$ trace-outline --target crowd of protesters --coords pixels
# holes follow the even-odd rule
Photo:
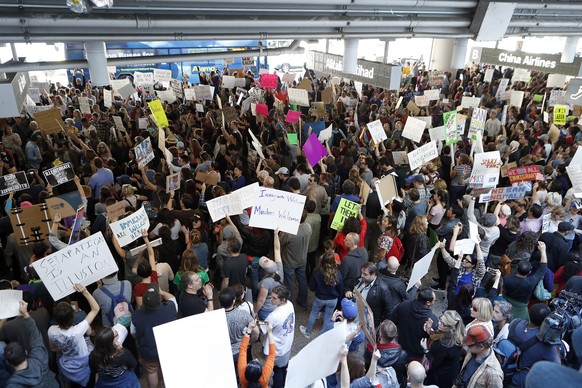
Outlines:
[[[546,74],[533,72],[530,82],[510,82],[508,90],[525,91],[522,106],[507,106],[506,92],[497,90],[501,79],[513,77],[510,69],[495,68],[491,82],[483,82],[487,66],[474,66],[437,76],[416,64],[398,92],[367,85],[358,90],[353,82],[305,70],[303,77],[310,79],[309,101],[321,102],[324,89],[332,88],[332,98],[324,101],[324,111],[290,104],[288,91],[300,81],[261,90],[259,77],[245,70],[245,98],[268,105],[268,116],[254,115],[249,103],[240,105],[235,89],[221,88],[221,71],[199,77],[202,85],[212,85],[219,100],[162,102],[170,126],[159,128],[138,85],[139,98],[114,98],[112,106],[104,106],[106,88],[94,87],[82,77],[68,85],[54,84],[41,97],[42,104],[60,107],[65,124],[61,132],[49,134],[28,114],[1,121],[0,175],[26,170],[30,188],[10,194],[0,220],[2,289],[22,289],[21,316],[0,323],[0,385],[9,387],[56,386],[137,387],[141,382],[152,388],[163,382],[153,326],[220,308],[225,308],[237,380],[241,387],[283,387],[296,333],[311,339],[345,320],[349,334],[339,356],[338,372],[312,386],[343,387],[452,386],[461,387],[542,386],[543,376],[552,376],[553,383],[581,383],[575,352],[582,352],[579,335],[569,339],[569,354],[560,346],[546,344],[536,336],[550,311],[549,301],[563,290],[582,295],[582,203],[566,169],[582,141],[577,116],[562,125],[554,124]],[[75,219],[54,216],[49,240],[19,246],[7,213],[12,209],[42,203],[48,198],[76,191],[82,196],[87,223],[80,238],[102,231],[120,270],[90,286],[75,285],[76,294],[54,301],[31,264],[66,246]],[[522,182],[528,188],[524,198],[481,204],[479,193],[468,185],[476,144],[468,136],[469,118],[456,144],[439,144],[440,156],[411,171],[407,164],[393,156],[394,151],[412,151],[431,140],[427,130],[418,144],[402,136],[408,117],[430,117],[433,127],[443,126],[443,113],[454,110],[470,118],[473,110],[461,107],[463,96],[481,97],[480,106],[489,112],[483,130],[483,151],[500,151],[503,166],[535,166],[540,169],[535,181]],[[262,186],[307,196],[297,235],[249,226],[249,211],[212,221],[205,202],[255,182]],[[121,248],[108,225],[115,220],[106,209],[118,202],[125,204],[125,217],[144,207],[152,225],[138,241]],[[312,166],[300,148],[317,120],[332,128],[332,137],[324,142],[329,154]],[[505,338],[523,347],[519,370],[508,378],[492,348]],[[39,172],[69,161],[77,174],[73,181],[51,188]],[[359,292],[373,313],[377,344],[373,346],[364,335],[355,300]],[[358,216],[348,218],[338,231],[329,228],[342,198],[361,204]],[[412,269],[433,247],[436,252],[428,275],[412,287],[406,287]],[[400,196],[385,204],[377,190],[376,181],[393,173]],[[139,165],[133,147],[150,137],[156,157],[146,166]],[[474,253],[454,255],[456,241],[469,237],[472,222],[478,226]],[[374,145],[365,124],[380,119],[388,139]],[[425,107],[412,109],[415,96],[436,88],[442,97]],[[179,172],[181,189],[166,191],[166,176]],[[288,109],[302,112],[300,123],[284,122]],[[165,132],[165,146],[173,157],[169,161],[159,149],[159,131]],[[237,118],[223,124],[222,108],[234,107]],[[91,114],[81,114],[79,98],[89,97]],[[264,158],[254,153],[250,132],[259,140]],[[311,310],[305,322],[297,322],[297,309]],[[507,174],[501,174],[498,187],[511,186]],[[438,297],[447,303],[444,313],[434,308]],[[299,144],[292,144],[287,135],[298,133]],[[136,254],[129,250],[144,243],[146,248]],[[124,127],[115,125],[113,117],[120,116]],[[217,184],[206,183],[213,175]]]

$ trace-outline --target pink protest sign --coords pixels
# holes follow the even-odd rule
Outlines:
[[[327,151],[325,147],[319,141],[317,136],[313,132],[307,140],[303,146],[303,151],[306,155],[307,159],[311,166],[315,166],[321,159],[327,155]]]
[[[277,88],[278,82],[278,76],[275,74],[262,74],[261,76],[261,80],[260,82],[261,88]]]
[[[269,116],[268,107],[266,104],[256,104],[256,113],[265,116]]]
[[[301,115],[301,112],[297,111],[289,110],[287,113],[285,120],[285,122],[290,123],[294,123],[298,121]]]

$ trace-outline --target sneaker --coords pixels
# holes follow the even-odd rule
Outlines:
[[[310,337],[310,333],[308,333],[306,327],[304,326],[300,326],[299,330],[302,335],[306,338],[309,339]]]

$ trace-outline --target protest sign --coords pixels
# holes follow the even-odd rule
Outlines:
[[[279,79],[277,75],[275,74],[262,74],[260,77],[260,82],[261,88],[269,88],[276,89],[278,85],[278,81]]]
[[[137,92],[131,84],[130,80],[126,78],[126,79],[109,80],[113,91],[124,99],[126,99],[133,95]]]
[[[508,176],[510,180],[511,184],[518,183],[516,182],[532,181],[536,180],[536,176],[540,173],[540,168],[536,165],[532,166],[525,166],[508,169]]]
[[[235,87],[235,77],[233,76],[224,75],[222,78],[222,80],[221,87],[227,89],[231,89]]]
[[[531,77],[530,73],[531,74],[530,70],[518,68],[517,67],[514,71],[512,78],[512,82],[529,82],[529,81]]]
[[[428,143],[408,153],[408,159],[411,171],[419,167],[423,164],[439,156],[435,140]]]
[[[410,139],[416,142],[420,142],[426,126],[426,122],[422,120],[412,117],[408,117],[404,128],[402,134],[403,137]]]
[[[132,256],[134,257],[138,256],[140,252],[144,251],[147,247],[145,243],[139,246],[134,248],[133,248],[129,251]],[[150,242],[150,246],[153,248],[162,245],[162,238],[158,238]]]
[[[487,194],[482,194],[480,198],[480,202],[499,201],[505,201],[510,200],[519,199],[524,197],[528,190],[528,186],[514,186],[510,187],[495,188],[493,189]]]
[[[394,198],[398,197],[398,190],[395,177],[391,174],[388,174],[380,179],[380,180],[375,182],[374,184],[380,200],[381,205],[385,205],[393,202]]]
[[[574,194],[578,194],[582,193],[582,164],[574,164],[570,163],[570,164],[566,169],[569,178],[572,183],[574,191]]]
[[[312,81],[308,78],[304,78],[297,86],[297,89],[301,89],[306,91],[307,92],[311,90]]]
[[[566,105],[567,101],[566,98],[566,91],[558,90],[552,90],[550,93],[550,97],[548,100],[548,106],[552,107],[556,105]]]
[[[106,207],[107,215],[108,219],[110,220],[117,221],[121,216],[125,214],[126,210],[125,210],[127,205],[129,205],[128,201],[124,200],[123,200],[116,202],[116,203]]]
[[[253,204],[259,188],[260,187],[258,182],[243,187],[233,192],[232,195],[235,196],[240,203],[243,209],[250,208]]]
[[[163,101],[167,103],[171,104],[176,101],[176,97],[173,91],[172,90],[168,90],[162,91],[159,90],[155,92],[160,101]]]
[[[207,185],[216,185],[218,182],[218,174],[214,171],[206,173],[199,171],[198,171],[196,175],[195,180],[206,184]]]
[[[430,116],[418,116],[420,117],[415,117],[419,120],[421,120],[425,122],[426,124],[426,128],[432,128],[432,117]]]
[[[294,145],[298,145],[298,134],[296,133],[287,133],[287,137],[289,144]]]
[[[236,215],[241,214],[244,210],[239,200],[237,195],[229,194],[220,196],[206,202],[207,208],[209,212],[213,222],[217,222],[228,215]]]
[[[319,133],[318,137],[319,141],[323,142],[331,138],[332,134],[332,132],[333,124],[330,124],[330,126],[324,130]]]
[[[166,176],[166,192],[169,193],[173,191],[176,191],[180,189],[180,173],[176,173]]]
[[[148,230],[150,226],[149,219],[143,205],[139,210],[117,222],[111,223],[109,225],[115,238],[116,238],[120,246],[123,247],[140,238],[143,230]]]
[[[398,110],[403,101],[403,96],[400,96],[398,99],[395,109]]]
[[[45,200],[46,206],[47,204],[49,214],[52,219],[57,213],[63,218],[75,216],[76,212],[79,207],[83,205],[82,199],[80,193],[76,190],[71,192],[62,194],[54,197],[50,197]]]
[[[428,129],[431,141],[445,141],[446,139],[445,129],[443,125],[438,127],[430,128]]]
[[[308,137],[310,133],[310,128],[312,134],[319,135],[324,129],[325,131],[325,122],[321,120],[315,120],[317,121],[305,123],[303,126],[303,133],[306,139]]]
[[[549,213],[542,216],[542,223],[541,232],[544,233],[548,232],[549,229],[551,225],[551,213]]]
[[[502,78],[499,83],[499,86],[496,93],[495,98],[496,100],[500,101],[502,98],[502,93],[505,93],[507,87],[509,82],[509,79],[505,78]]]
[[[472,113],[469,130],[469,138],[472,140],[477,140],[476,132],[480,131],[483,132],[486,120],[487,120],[487,112],[485,109],[475,108]]]
[[[146,84],[153,84],[154,82],[154,74],[151,72],[146,72],[148,73],[143,72],[139,72],[135,71],[133,76],[134,78],[134,83],[136,86],[140,86]]]
[[[285,386],[290,387],[308,387],[327,376],[335,374],[338,366],[340,349],[344,346],[347,334],[347,324],[344,322],[333,327],[333,329],[319,335],[300,350],[289,362],[286,378]],[[312,366],[317,365],[317,367]]]
[[[289,88],[288,90],[289,102],[290,104],[302,106],[307,107],[309,106],[309,101],[308,94],[307,90],[300,89],[296,88]]]
[[[184,91],[185,99],[188,101],[194,101],[197,99],[196,96],[195,89],[189,88],[185,88]]]
[[[429,101],[432,101],[439,100],[440,96],[440,90],[438,89],[434,89],[430,90],[425,90],[423,95],[427,97]]]
[[[194,88],[197,101],[198,100],[213,100],[214,89],[215,88],[208,85],[195,85]]]
[[[336,230],[341,230],[344,224],[346,219],[350,217],[358,217],[360,204],[346,199],[342,197],[337,209],[332,222],[329,228]]]
[[[41,98],[41,93],[39,88],[29,88],[27,92],[28,96],[35,102],[33,103],[40,103],[41,101],[40,96]]]
[[[566,123],[566,118],[568,111],[568,107],[563,105],[556,105],[553,112],[554,124],[559,125],[565,125]]]
[[[494,187],[497,185],[499,178],[499,170],[502,163],[499,151],[493,151],[489,152],[486,152],[475,154],[474,159],[473,166],[469,180],[468,185],[475,188]]]
[[[0,291],[0,319],[5,319],[15,317],[20,315],[20,301],[24,299],[22,299],[22,290],[16,290],[4,289]]]
[[[359,290],[355,289],[354,292],[356,299],[356,303],[358,311],[358,315],[359,321],[366,338],[372,347],[376,347],[376,332],[374,322],[374,318],[373,313],[370,307],[362,295]]]
[[[269,116],[268,106],[265,104],[256,104],[256,113],[262,115],[266,117]]]
[[[582,147],[578,147],[570,163],[570,165],[582,165]]]
[[[464,108],[476,108],[480,107],[481,97],[477,97],[463,96],[462,99],[461,106]]]
[[[333,89],[331,88],[325,88],[321,93],[321,98],[324,103],[333,103],[334,100],[333,95]]]
[[[134,146],[135,159],[139,166],[144,166],[148,164],[154,157],[154,153],[151,141],[149,137],[148,137],[135,147]]]
[[[90,225],[89,221],[85,219],[85,206],[83,205],[78,208],[75,217],[73,224],[71,227],[71,233],[69,237],[68,245],[72,245],[80,240],[80,233],[82,229],[87,227]]]
[[[147,129],[149,123],[147,118],[139,118],[138,124],[138,128],[141,129]]]
[[[27,245],[32,243],[48,241],[48,236],[50,228],[51,217],[48,211],[48,207],[46,203],[36,205],[18,208],[14,208],[9,210],[10,221],[17,240],[18,245]]]
[[[200,103],[196,103],[196,112],[203,113],[204,113],[204,106],[201,104]]]
[[[489,83],[491,83],[493,78],[494,73],[494,69],[493,68],[489,68],[487,69],[486,69],[483,81]]]
[[[256,109],[256,105],[258,104],[255,103],[251,103],[250,106],[252,115],[255,116],[257,115]]]
[[[34,113],[34,119],[37,123],[40,130],[45,137],[50,134],[59,133],[64,127],[64,123],[62,119],[62,111],[58,108],[54,108],[42,111]]]
[[[72,163],[65,163],[49,169],[43,171],[44,176],[47,181],[47,183],[54,187],[70,181],[74,179],[75,173],[71,164]]]
[[[408,164],[408,160],[407,153],[406,151],[393,151],[392,154],[393,160],[396,165],[404,165]]]
[[[112,116],[116,127],[117,129],[121,130],[125,127],[122,118],[119,116]]]
[[[98,232],[74,244],[60,250],[33,263],[34,268],[54,300],[57,301],[75,292],[73,285],[78,283],[87,286],[119,270],[116,263],[101,232]]]
[[[425,107],[429,105],[429,100],[428,96],[424,95],[419,95],[421,96],[415,96],[414,103],[419,107]]]
[[[325,106],[323,102],[312,102],[311,105],[311,114],[315,115],[317,119],[322,119],[325,112]]]
[[[450,111],[448,112],[444,112],[443,115],[445,131],[446,138],[445,141],[446,145],[450,145],[455,143],[458,141],[457,118],[457,111]]]
[[[189,386],[192,376],[192,366],[196,365],[196,382],[191,386],[206,387],[237,388],[237,382],[231,349],[229,329],[224,308],[183,318],[154,327],[153,332],[166,388],[175,388]],[[193,351],[186,357],[175,349],[178,343],[182,349],[205,349],[205,351]],[[200,336],[188,335],[183,335],[192,331],[205,334]]]
[[[30,187],[25,171],[19,171],[13,174],[8,174],[0,176],[0,195],[5,195],[10,193],[27,189]]]
[[[500,169],[501,177],[508,177],[508,170],[512,168],[516,168],[517,167],[517,163],[515,162],[512,162],[502,165]]]
[[[427,254],[415,263],[407,286],[407,291],[411,289],[415,285],[427,274],[434,255],[436,248],[436,244]]]
[[[172,70],[158,69],[154,69],[153,78],[154,82],[165,83],[169,83],[171,79],[172,74]]]
[[[375,144],[378,144],[387,139],[387,136],[383,127],[383,123],[379,120],[375,120],[375,121],[368,123],[366,127],[369,131]]]
[[[406,106],[406,107],[410,112],[412,115],[416,116],[420,113],[420,109],[414,102],[410,101]]]
[[[518,91],[513,90],[511,93],[510,102],[510,106],[515,106],[513,107],[521,108],[524,96],[524,92],[522,91]]]
[[[236,110],[236,108],[229,106],[225,106],[222,110],[222,112],[225,118],[225,123],[227,124],[238,119],[238,114]]]
[[[165,113],[164,108],[160,100],[156,100],[149,102],[148,105],[149,106],[156,123],[160,128],[163,128],[169,126],[169,124]]]
[[[547,80],[546,88],[563,88],[565,84],[566,80],[566,75],[560,74],[549,74]]]
[[[263,228],[273,230],[277,228],[281,231],[296,235],[298,230],[306,198],[305,196],[284,191],[260,187],[257,191],[251,212],[249,226]]]
[[[78,98],[79,104],[79,108],[82,114],[86,115],[90,115],[92,113],[91,108],[90,102],[88,97],[80,97]]]
[[[283,83],[292,84],[296,77],[296,75],[295,74],[291,74],[287,73],[283,75],[282,80]]]
[[[460,239],[462,240],[457,240],[454,247],[454,254],[455,256],[460,255],[469,255],[473,254],[475,248],[476,242],[470,239]]]
[[[315,166],[323,157],[327,156],[327,151],[325,147],[321,144],[316,134],[312,133],[304,144],[302,149],[308,161],[311,166]]]

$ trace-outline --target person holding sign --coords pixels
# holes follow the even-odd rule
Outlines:
[[[116,327],[114,328],[106,328],[99,332],[95,338],[95,348],[90,356],[90,364],[93,371],[98,374],[98,379],[95,385],[96,388],[100,388],[117,387],[122,386],[126,388],[140,388],[141,386],[133,368],[137,367],[137,362],[129,350],[123,347],[119,339],[120,335],[117,330],[123,331],[127,334],[126,328]]]

